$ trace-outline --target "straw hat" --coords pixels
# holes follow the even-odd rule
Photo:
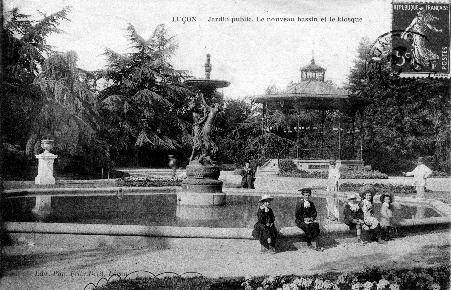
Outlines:
[[[376,190],[373,185],[367,184],[363,186],[362,186],[359,191],[362,194],[366,193],[370,193],[374,195],[376,192]]]
[[[261,197],[260,202],[269,201],[273,200],[273,196],[272,198],[269,194],[265,194]]]

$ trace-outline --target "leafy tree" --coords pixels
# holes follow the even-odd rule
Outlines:
[[[31,153],[40,147],[40,139],[49,137],[55,140],[56,146],[55,151],[59,156],[58,160],[59,168],[66,171],[73,171],[84,174],[96,172],[100,172],[100,168],[110,168],[107,144],[99,138],[97,133],[100,129],[100,117],[97,110],[98,106],[98,100],[92,80],[96,78],[93,74],[80,69],[76,66],[77,56],[75,52],[55,53],[51,55],[44,61],[41,71],[33,82],[39,86],[44,97],[42,101],[41,109],[32,127],[27,144],[27,153]]]
[[[51,48],[46,41],[47,35],[60,32],[58,24],[67,19],[69,7],[58,12],[50,15],[41,14],[41,18],[35,21],[30,20],[30,16],[22,13],[15,9],[4,13],[5,18],[3,28],[1,47],[2,54],[1,58],[2,64],[1,97],[3,102],[0,113],[2,117],[2,144],[11,144],[4,148],[15,148],[14,151],[6,150],[7,157],[3,168],[4,172],[15,173],[25,170],[26,164],[24,156],[16,153],[22,151],[27,141],[33,124],[42,107],[44,96],[34,81],[44,63],[46,56],[51,52]],[[25,166],[18,169],[18,165]]]
[[[146,40],[137,33],[133,25],[127,26],[128,38],[131,44],[131,53],[119,54],[107,48],[106,53],[108,65],[103,75],[108,85],[101,93],[102,107],[102,114],[108,122],[108,132],[104,132],[109,139],[112,146],[112,156],[122,164],[139,152],[142,165],[147,165],[151,162],[165,164],[167,157],[163,153],[177,150],[183,152],[184,156],[189,156],[190,144],[190,104],[193,98],[192,93],[181,84],[186,76],[185,72],[174,69],[170,61],[177,47],[173,37],[169,35],[164,25],[158,25],[152,36]]]
[[[17,8],[6,14],[6,20],[4,26],[4,32],[2,46],[2,67],[3,73],[2,90],[4,94],[4,105],[2,113],[5,130],[5,142],[9,142],[13,144],[23,144],[27,138],[27,134],[15,134],[19,131],[29,130],[30,127],[39,111],[39,107],[42,96],[38,87],[33,82],[45,60],[46,55],[51,52],[51,48],[46,42],[46,37],[52,33],[56,33],[60,32],[57,26],[61,21],[66,20],[70,8],[66,8],[61,11],[50,15],[46,15],[42,14],[42,18],[37,21],[31,21],[29,15],[21,14]]]
[[[257,163],[261,163],[264,156],[275,155],[280,154],[280,150],[293,145],[292,141],[269,132],[262,132],[262,121],[261,108],[252,103],[241,100],[226,100],[223,111],[218,115],[217,124],[216,144],[221,144],[220,149],[221,156],[220,161],[226,163],[242,164],[247,160],[257,160]],[[282,127],[285,121],[284,115],[281,112],[268,116],[268,122],[275,128]]]
[[[429,156],[430,165],[436,170],[449,171],[450,127],[450,113],[451,105],[449,95],[449,80],[444,80],[427,78],[421,79],[404,79],[392,74],[387,59],[383,60],[376,66],[367,66],[366,57],[371,45],[369,39],[363,39],[358,49],[358,57],[349,77],[349,84],[348,88],[354,96],[363,99],[367,104],[363,112],[364,144],[364,160],[372,165],[376,169],[389,173],[393,173],[411,169],[413,161],[419,156]]]

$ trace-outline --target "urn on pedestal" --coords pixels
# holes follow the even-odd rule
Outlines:
[[[38,174],[35,178],[35,184],[42,185],[55,184],[55,179],[53,175],[53,167],[54,161],[58,156],[49,152],[53,147],[54,140],[45,139],[41,141],[41,146],[44,150],[44,152],[35,156],[38,160]]]

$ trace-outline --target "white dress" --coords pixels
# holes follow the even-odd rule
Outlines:
[[[340,172],[338,166],[334,168],[332,167],[330,167],[328,172],[327,189],[330,192],[334,191],[338,191],[338,184],[340,177]]]
[[[374,229],[379,225],[379,221],[374,217],[373,212],[373,205],[370,201],[366,200],[363,200],[362,205],[362,210],[364,214],[364,223],[372,229]]]

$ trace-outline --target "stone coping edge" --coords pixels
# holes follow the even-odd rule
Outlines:
[[[166,186],[162,187],[109,187],[75,188],[32,188],[10,189],[4,190],[4,193],[8,196],[13,196],[19,194],[27,195],[28,194],[33,194],[52,195],[59,194],[82,193],[91,193],[95,192],[102,193],[127,193],[144,192],[171,193],[175,193],[178,186]]]
[[[202,238],[225,239],[252,239],[252,228],[219,228],[197,227],[148,226],[138,225],[118,225],[96,224],[53,223],[15,222],[6,222],[5,227],[6,231],[12,233],[37,233],[60,234],[99,235],[139,236],[160,237],[183,238]],[[408,228],[434,225],[449,226],[451,223],[451,219],[447,217],[435,217],[418,220],[405,220],[399,223],[398,227],[404,227]],[[327,234],[340,233],[350,233],[348,228],[345,224],[337,223],[321,225],[322,232]],[[303,231],[295,227],[284,227],[279,230],[281,236],[286,238],[304,236]]]

